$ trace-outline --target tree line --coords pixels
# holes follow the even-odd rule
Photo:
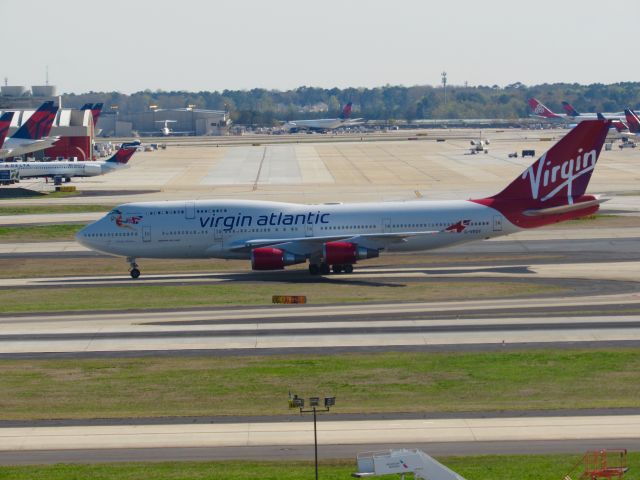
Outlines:
[[[63,95],[63,106],[78,107],[87,102],[104,102],[106,111],[113,110],[126,114],[143,112],[153,108],[184,108],[190,106],[203,109],[228,110],[235,124],[270,126],[292,119],[334,117],[339,116],[343,104],[349,101],[353,102],[353,116],[373,120],[463,119],[496,118],[514,119],[527,117],[531,112],[526,101],[531,97],[536,97],[554,111],[563,113],[561,101],[569,101],[578,111],[593,112],[617,112],[626,107],[637,109],[640,105],[640,81],[610,84],[594,84],[586,85],[562,83],[529,86],[519,83],[503,86],[465,86],[447,85],[445,92],[442,86],[395,86],[389,85],[373,88],[322,88],[305,86],[285,91],[261,89],[188,92],[184,91],[142,91],[131,94],[115,92],[93,92]]]

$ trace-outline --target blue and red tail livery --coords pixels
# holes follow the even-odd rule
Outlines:
[[[79,109],[82,111],[87,110],[91,110],[93,106],[93,104],[91,103],[86,103]]]
[[[97,103],[90,108],[92,114],[94,127],[96,125],[100,116],[101,112],[103,108],[103,103]]]
[[[629,109],[625,109],[624,111],[630,133],[640,133],[640,119],[635,113],[635,112]]]
[[[348,102],[344,107],[340,118],[344,119],[348,119],[350,117],[352,109],[352,102]]]
[[[116,151],[114,155],[107,160],[106,159],[106,163],[110,163],[127,164],[130,159],[137,149],[137,145],[133,144],[123,144],[121,148],[117,151]]]
[[[0,149],[2,146],[6,138],[14,113],[15,112],[4,112],[0,118]]]
[[[11,138],[38,140],[48,136],[51,130],[58,108],[53,101],[49,101],[42,104],[16,132]]]
[[[567,114],[568,115],[574,117],[580,116],[580,114],[572,105],[565,101],[563,101],[562,104],[563,108]]]

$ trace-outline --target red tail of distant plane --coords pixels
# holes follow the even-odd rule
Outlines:
[[[49,101],[42,104],[20,128],[16,132],[11,138],[38,140],[48,136],[51,130],[58,108],[53,101]]]
[[[552,118],[556,119],[563,118],[553,112],[535,98],[531,98],[527,101],[532,110],[535,115],[550,119]]]
[[[580,116],[580,114],[572,105],[565,101],[563,101],[562,104],[564,111],[565,109],[566,114],[573,117]]]
[[[0,149],[2,146],[6,138],[14,113],[15,112],[4,112],[0,118]]]
[[[633,133],[640,133],[640,119],[635,112],[629,109],[624,109],[625,115],[628,125],[629,131]]]
[[[474,201],[494,208],[499,211],[513,223],[524,228],[539,226],[589,214],[598,210],[599,202],[594,196],[584,195],[610,126],[610,121],[588,120],[580,123],[501,192],[492,197]]]
[[[103,108],[103,103],[97,103],[91,107],[91,112],[92,114],[94,127],[96,126],[102,110]]]
[[[344,119],[348,119],[350,117],[352,109],[352,102],[348,102],[344,107],[340,118]]]
[[[120,149],[116,151],[114,155],[105,161],[107,163],[127,164],[130,159],[136,151],[139,143],[131,143],[129,144],[123,144]]]

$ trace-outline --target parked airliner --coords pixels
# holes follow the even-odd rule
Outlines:
[[[310,274],[352,272],[356,261],[378,256],[381,251],[413,251],[426,250],[495,237],[592,214],[597,211],[602,200],[585,192],[609,129],[609,121],[583,121],[499,193],[491,197],[469,200],[307,205],[259,201],[213,200],[130,203],[119,206],[99,220],[83,228],[76,237],[81,244],[101,252],[127,257],[133,279],[141,275],[136,258],[214,258],[251,260],[253,270],[275,270],[308,261]]]
[[[42,150],[53,146],[60,137],[54,136],[48,137],[51,130],[58,108],[53,101],[49,101],[42,104],[12,136],[6,139],[0,151],[0,158],[5,158],[24,155]]]
[[[572,123],[577,123],[586,120],[592,120],[597,119],[597,114],[580,114],[569,104],[567,102],[563,102],[563,107],[566,111],[572,113],[560,114],[554,112],[535,98],[528,99],[528,103],[532,111],[532,116],[546,119],[552,121]],[[609,119],[615,119],[619,120],[623,119],[623,114],[621,113],[605,113],[604,115]]]
[[[87,177],[103,175],[122,168],[126,168],[129,160],[139,145],[139,141],[135,143],[123,144],[121,148],[111,157],[104,161],[57,161],[41,162],[37,161],[21,162],[12,163],[11,166],[19,171],[21,178],[47,177],[48,178],[63,178],[67,181],[74,177]]]
[[[298,120],[292,120],[286,123],[283,127],[285,130],[292,131],[306,130],[319,131],[323,131],[332,130],[340,127],[361,125],[360,119],[349,119],[352,108],[352,102],[350,102],[345,105],[339,118],[320,119]]]

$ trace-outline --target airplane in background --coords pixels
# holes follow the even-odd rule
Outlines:
[[[585,193],[610,126],[610,121],[591,120],[580,123],[498,194],[486,198],[454,201],[425,201],[311,205],[247,200],[200,200],[130,203],[119,206],[99,220],[83,228],[76,237],[80,243],[94,250],[127,258],[132,279],[140,276],[137,258],[214,258],[250,260],[253,270],[279,270],[289,265],[309,262],[310,274],[351,273],[357,261],[378,257],[381,251],[414,251],[427,250],[506,235],[525,229],[538,227],[593,214],[604,200]]]
[[[140,142],[132,142],[122,144],[120,149],[110,158],[104,161],[56,161],[42,162],[36,161],[11,163],[12,167],[19,171],[21,179],[28,178],[44,177],[49,178],[63,178],[68,183],[72,177],[89,177],[103,175],[114,171],[120,169],[128,167],[127,163],[135,152],[140,144]]]
[[[90,103],[86,103],[79,109],[82,111],[87,110],[91,110],[91,111],[94,127],[96,126],[103,108],[103,103],[98,103],[94,104]]]
[[[563,108],[568,116],[574,119],[578,118],[581,119],[600,119],[599,115],[614,120],[620,120],[625,117],[623,112],[609,113],[580,113],[569,103],[563,100],[562,104]]]
[[[290,131],[308,130],[315,131],[322,131],[333,130],[340,127],[350,126],[354,126],[362,124],[361,119],[350,119],[352,108],[352,102],[348,102],[344,107],[339,118],[320,119],[300,120],[292,120],[287,122],[283,125],[283,129]]]
[[[159,131],[145,132],[139,132],[140,135],[152,136],[157,135],[163,136],[182,135],[193,135],[196,133],[193,131],[176,131],[172,129],[169,125],[171,123],[177,123],[177,120],[159,120],[155,122],[162,125]]]
[[[53,146],[58,140],[59,136],[48,136],[51,130],[58,108],[53,101],[49,101],[42,104],[12,136],[6,139],[0,151],[0,158],[2,159],[10,157],[19,156],[39,151]]]
[[[629,132],[635,136],[640,136],[640,118],[634,111],[629,109],[625,109],[624,111],[628,126]]]
[[[14,112],[10,111],[8,112],[4,112],[0,118],[0,148],[2,148],[8,132],[12,119],[14,115]]]

